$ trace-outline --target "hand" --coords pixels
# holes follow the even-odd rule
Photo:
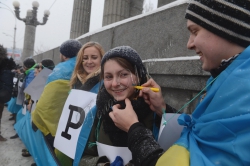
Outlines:
[[[138,118],[131,104],[130,100],[126,98],[125,101],[126,105],[125,109],[120,109],[119,110],[120,106],[119,104],[114,105],[112,109],[113,109],[113,111],[109,113],[109,115],[117,127],[126,132],[128,132],[129,128],[135,123],[138,122]]]
[[[26,107],[26,108],[30,113],[31,109],[31,104],[28,104]]]
[[[162,111],[164,108],[164,110],[166,109],[166,105],[163,98],[160,87],[153,79],[149,79],[147,82],[140,86],[146,87],[141,90],[140,91],[139,96],[144,98],[145,102],[149,105],[150,109],[155,112],[160,116],[162,115]],[[154,92],[149,88],[147,87],[150,87],[159,88],[160,90],[159,92]]]

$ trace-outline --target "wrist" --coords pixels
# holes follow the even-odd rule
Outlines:
[[[131,127],[132,126],[136,123],[140,122],[137,120],[138,121],[134,121],[129,124],[126,129],[126,132],[128,132]]]

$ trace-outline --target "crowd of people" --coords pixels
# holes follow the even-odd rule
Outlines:
[[[8,109],[16,119],[15,130],[27,148],[23,150],[23,156],[31,155],[36,163],[31,165],[100,166],[108,165],[115,166],[161,166],[169,165],[173,166],[204,165],[250,165],[250,160],[248,156],[250,147],[250,123],[249,100],[250,80],[249,76],[250,70],[250,2],[246,0],[241,1],[227,0],[215,1],[195,0],[190,2],[186,10],[187,28],[190,34],[187,44],[187,48],[196,52],[200,57],[203,70],[212,73],[207,83],[206,90],[194,111],[189,115],[182,113],[177,120],[180,125],[184,126],[179,138],[170,148],[164,151],[158,142],[159,133],[162,117],[167,113],[176,114],[180,112],[165,102],[159,85],[151,78],[144,65],[140,56],[135,49],[128,46],[118,46],[105,52],[102,46],[97,42],[90,42],[83,44],[76,40],[68,40],[60,45],[60,56],[61,62],[55,66],[52,60],[46,58],[37,64],[32,58],[25,59],[23,63],[23,75],[19,67],[13,66],[0,71],[16,69],[17,73],[17,82],[23,82],[22,86],[12,94]],[[77,141],[74,159],[55,147],[55,140],[61,115],[68,97],[72,91],[84,91],[96,94],[96,103],[85,115]],[[22,93],[30,83],[44,68],[53,70],[48,77],[42,93],[35,107],[32,107],[33,101],[31,95]],[[127,162],[118,154],[114,160],[109,159],[110,149],[105,149],[104,155],[100,155],[98,148],[100,143],[112,147],[127,147],[131,154],[131,159]],[[22,105],[26,105],[27,114],[22,114]],[[0,101],[0,112],[2,106],[8,99]],[[79,127],[77,123],[70,122],[75,129]],[[3,99],[2,90],[6,84],[2,84],[0,99]],[[135,86],[142,86],[141,90],[136,89]],[[0,59],[1,68],[4,60]],[[4,140],[0,133],[0,140]],[[32,136],[26,138],[27,133]],[[151,90],[157,88],[158,92]],[[78,98],[86,98],[86,95]],[[164,126],[169,127],[167,122]],[[23,103],[18,103],[19,99]]]

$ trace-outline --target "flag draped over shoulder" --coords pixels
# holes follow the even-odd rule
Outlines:
[[[186,166],[190,165],[194,166],[231,165],[250,165],[250,160],[249,156],[250,148],[250,140],[249,142],[250,134],[250,47],[248,47],[221,73],[211,86],[208,87],[206,96],[203,100],[197,107],[193,113],[191,118],[185,114],[181,115],[178,120],[179,124],[186,126],[183,130],[180,139],[161,156],[157,163],[157,166],[168,165],[175,166],[179,165]],[[208,81],[209,84],[213,78],[210,78]]]
[[[67,98],[69,91],[70,91],[69,82],[70,79],[75,65],[76,57],[74,57],[64,62],[59,63],[53,70],[53,72],[49,75],[43,92],[36,106],[36,108],[32,113],[32,120],[35,125],[42,131],[45,136],[50,133],[54,137],[56,133],[57,127],[63,108],[65,102]]]
[[[39,130],[36,131],[36,132],[32,129],[31,122],[31,117],[29,112],[27,112],[25,116],[17,122],[14,127],[20,138],[25,145],[25,146],[29,151],[29,152],[32,156],[35,162],[38,166],[46,166],[44,165],[51,166],[56,166],[60,165],[54,155],[50,148],[47,145],[43,135],[41,131]]]
[[[55,136],[59,120],[66,100],[69,92],[70,91],[69,82],[68,80],[58,80],[51,82],[45,86],[44,90],[36,106],[36,110],[32,112],[32,120],[35,125],[40,129],[45,136],[50,133],[51,133],[52,136]]]

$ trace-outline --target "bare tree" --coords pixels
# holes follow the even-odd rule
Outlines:
[[[45,46],[42,44],[34,50],[34,55],[36,55],[44,53],[44,52],[49,50],[50,48]]]

